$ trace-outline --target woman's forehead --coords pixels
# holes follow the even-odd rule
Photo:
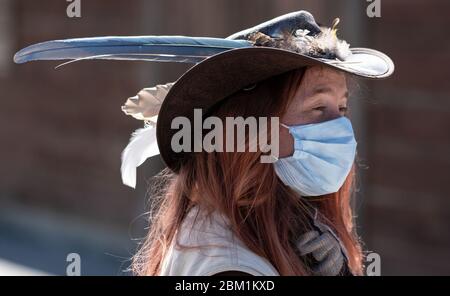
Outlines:
[[[347,92],[347,85],[346,76],[343,72],[326,67],[322,66],[313,66],[307,68],[304,74],[299,90],[304,94],[311,95],[317,92]]]
[[[308,67],[305,72],[304,76],[304,80],[308,80],[309,83],[314,82],[315,84],[326,83],[345,83],[346,79],[346,75],[341,71],[330,68],[323,66],[320,65],[316,66]]]

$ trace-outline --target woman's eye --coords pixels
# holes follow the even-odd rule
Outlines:
[[[348,109],[348,107],[340,107],[339,110],[341,113],[346,113]]]
[[[321,111],[321,112],[325,111],[326,107],[324,106],[321,106],[313,108],[313,110],[317,111]]]

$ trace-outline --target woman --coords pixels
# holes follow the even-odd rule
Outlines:
[[[124,183],[135,187],[135,167],[158,151],[168,167],[158,178],[159,182],[153,185],[154,190],[149,233],[133,263],[134,272],[140,275],[360,275],[363,271],[361,246],[355,231],[350,203],[355,173],[353,164],[356,152],[356,143],[350,121],[346,117],[348,100],[347,75],[378,79],[390,76],[394,69],[392,61],[382,53],[370,49],[352,48],[344,41],[336,37],[336,20],[331,28],[320,28],[310,13],[299,10],[222,39],[180,37],[114,38],[79,39],[44,43],[23,50],[16,55],[16,62],[40,59],[69,59],[91,58],[140,59],[198,63],[175,82],[142,91],[134,98],[129,99],[123,108],[126,113],[151,124],[135,133],[123,155],[122,171]],[[193,111],[197,108],[224,121],[227,117],[260,118],[278,118],[281,124],[269,124],[277,133],[262,128],[260,123],[257,135],[245,135],[245,152],[223,150],[208,151],[204,149],[191,151],[173,149],[173,140],[177,132],[174,120],[180,117],[194,123]],[[280,147],[273,163],[260,161],[267,152],[259,146],[255,152],[250,149],[251,143],[263,137]],[[204,137],[195,137],[195,131],[187,141],[194,146],[204,142]],[[224,146],[231,139],[225,136],[215,140]],[[241,128],[225,126],[224,133]]]
[[[191,160],[182,166],[178,174],[164,173],[163,177],[166,184],[160,194],[160,204],[152,222],[151,231],[135,262],[138,274],[196,274],[200,271],[209,274],[233,270],[251,274],[274,275],[278,273],[284,275],[303,275],[321,271],[309,264],[308,257],[299,255],[298,244],[304,234],[314,229],[310,222],[310,214],[316,206],[339,236],[349,254],[349,268],[355,274],[362,274],[362,258],[361,249],[353,227],[351,210],[349,202],[354,178],[354,171],[347,175],[344,184],[337,192],[312,198],[301,197],[293,188],[286,186],[278,176],[273,164],[259,162],[261,151],[255,153],[223,152],[210,153],[204,152],[194,154]],[[240,92],[220,104],[214,114],[222,118],[229,116],[257,117],[264,116],[279,116],[285,125],[300,125],[329,121],[346,115],[348,90],[344,73],[314,65],[308,69],[303,68],[267,79],[258,85],[261,89]],[[280,158],[291,156],[294,152],[294,139],[285,127],[280,127]],[[220,224],[214,216],[214,212],[219,212],[229,221]],[[201,251],[195,247],[204,249],[208,242],[212,244],[222,243],[225,247],[214,247]],[[188,246],[179,250],[173,250],[176,243]],[[232,235],[227,232],[234,232],[237,241],[230,243]],[[190,224],[182,224],[186,217]],[[321,272],[332,272],[331,268]],[[345,269],[342,265],[338,272]],[[329,257],[324,260],[334,260]]]

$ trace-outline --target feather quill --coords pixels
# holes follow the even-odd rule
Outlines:
[[[235,48],[250,47],[252,44],[245,40],[230,40],[221,38],[178,36],[138,36],[124,37],[112,36],[110,37],[98,37],[67,39],[43,42],[26,47],[15,54],[14,59],[15,63],[22,63],[39,60],[68,60],[101,59],[124,60],[138,60],[168,62],[197,63],[208,57],[221,52]]]
[[[121,170],[122,182],[126,185],[135,188],[136,184],[136,169],[147,159],[155,155],[159,154],[156,138],[156,128],[154,124],[148,124],[143,128],[137,129],[132,135],[129,143],[122,153],[122,158]]]

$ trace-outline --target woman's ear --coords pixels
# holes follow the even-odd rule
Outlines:
[[[280,125],[279,138],[279,158],[282,158],[290,156],[294,153],[294,140],[292,136],[289,132],[288,128],[286,128]]]

